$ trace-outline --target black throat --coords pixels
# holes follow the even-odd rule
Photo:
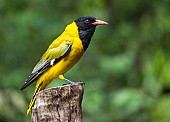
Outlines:
[[[83,30],[79,29],[79,36],[82,42],[82,44],[85,52],[88,47],[90,43],[90,42],[95,30],[95,27],[96,26],[92,27],[87,30]]]
[[[84,50],[85,52],[88,47],[90,43],[92,37],[94,33],[96,27],[97,26],[92,23],[96,22],[96,18],[95,18],[91,16],[83,16],[79,18],[74,21],[76,24],[78,28],[79,36],[80,40],[81,39]]]

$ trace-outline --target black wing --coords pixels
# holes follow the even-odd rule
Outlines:
[[[45,60],[41,59],[37,64],[33,70],[31,74],[28,78],[23,85],[20,90],[23,90],[24,89],[36,80],[37,80],[38,77],[47,70],[62,59],[64,57],[69,54],[70,50],[71,52],[71,46],[73,45],[69,44],[65,49],[66,50],[63,50],[62,54],[60,50],[60,56],[56,56],[58,57],[50,60]],[[59,49],[59,48],[60,47],[56,48],[57,49],[53,51],[56,51],[58,49]]]

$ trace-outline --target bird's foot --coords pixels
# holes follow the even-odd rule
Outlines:
[[[81,84],[85,85],[85,83],[83,82],[74,82],[68,79],[64,78],[65,81],[69,84]],[[65,85],[64,83],[63,85]]]

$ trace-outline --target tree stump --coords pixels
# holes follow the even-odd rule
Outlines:
[[[54,87],[56,88],[51,88],[44,90],[40,91],[36,96],[36,100],[33,108],[32,109],[32,113],[31,118],[32,122],[82,122],[82,110],[81,106],[83,95],[84,88],[83,90],[83,84],[79,83],[81,84],[70,84],[62,86]]]

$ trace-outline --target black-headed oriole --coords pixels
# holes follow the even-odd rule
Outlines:
[[[30,75],[26,81],[21,88],[22,91],[24,89],[36,80],[36,84],[34,92],[33,97],[31,100],[27,110],[27,114],[31,111],[32,107],[34,104],[36,97],[36,93],[45,88],[54,78],[58,78],[66,81],[69,83],[74,83],[63,76],[73,65],[77,63],[87,49],[97,25],[106,25],[109,23],[99,20],[95,20],[97,19],[91,16],[83,16],[75,20],[65,28],[64,32],[57,38],[53,41],[47,50],[43,55],[40,60],[34,68]]]

